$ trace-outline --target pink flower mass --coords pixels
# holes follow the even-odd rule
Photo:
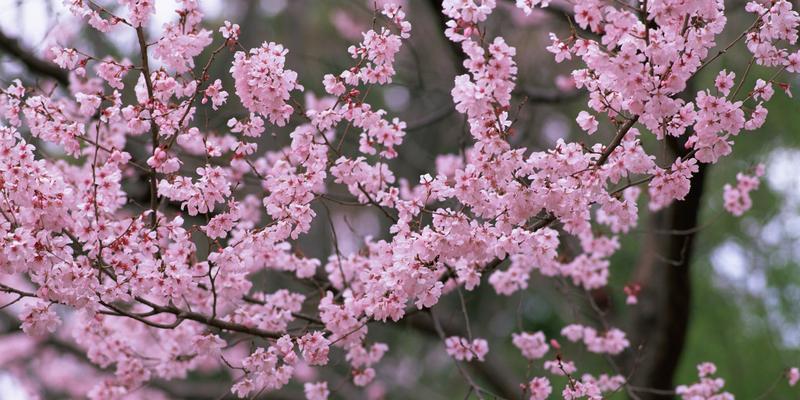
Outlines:
[[[441,0],[442,38],[461,58],[443,96],[465,126],[463,140],[449,152],[431,155],[438,167],[410,177],[402,149],[416,127],[370,93],[379,87],[408,84],[397,76],[415,50],[408,43],[417,32],[407,10],[416,2],[381,1],[366,32],[340,54],[350,64],[320,63],[321,73],[302,77],[289,46],[259,37],[257,47],[244,48],[246,21],[208,21],[197,0],[182,0],[163,26],[155,27],[156,1],[67,1],[70,13],[100,37],[136,37],[135,60],[82,52],[82,41],[50,47],[47,65],[67,77],[66,84],[47,86],[10,78],[0,91],[0,289],[28,343],[62,342],[71,363],[97,366],[81,376],[72,397],[96,399],[156,399],[173,397],[165,386],[198,374],[230,376],[226,394],[246,399],[289,388],[299,398],[389,398],[401,379],[391,371],[404,352],[383,342],[383,329],[405,329],[423,318],[440,340],[434,351],[456,366],[466,390],[482,399],[493,395],[469,374],[497,357],[530,365],[515,398],[603,399],[616,392],[634,394],[639,390],[617,366],[601,363],[639,352],[623,329],[603,319],[562,314],[567,326],[552,332],[529,324],[500,337],[487,320],[469,323],[464,296],[518,298],[545,285],[572,290],[589,299],[614,282],[615,258],[626,234],[638,229],[640,212],[662,210],[689,197],[701,168],[730,156],[740,138],[763,125],[780,76],[800,73],[797,42],[800,17],[787,0],[752,1],[743,6],[754,23],[750,28],[730,24],[725,2],[716,0],[584,1],[517,0],[511,3],[527,14],[549,6],[569,15],[571,33],[542,36],[542,52],[571,72],[560,85],[587,96],[567,122],[581,134],[579,142],[559,138],[540,151],[514,139],[520,127],[520,50],[486,27],[502,0]],[[751,208],[764,166],[739,174],[715,202],[737,217]],[[729,29],[766,74],[756,81],[717,62],[718,36]],[[684,399],[731,400],[713,363],[701,363],[696,383],[667,388]],[[332,218],[329,206],[372,211],[383,221],[378,233],[356,239],[357,252],[342,252],[340,235],[357,230],[348,218]],[[336,228],[331,241],[313,247],[331,250],[320,258],[303,248],[302,241],[320,227]],[[36,381],[18,368],[12,371],[32,395],[62,390],[54,379]],[[637,283],[614,289],[639,309],[649,287]],[[570,361],[588,351],[606,370]],[[208,128],[208,114],[225,111],[223,126]],[[516,354],[493,352],[496,343],[513,344]],[[453,302],[461,305],[453,318],[438,309]],[[680,155],[663,157],[668,143],[679,143]],[[784,374],[792,386],[800,379],[795,367]],[[711,71],[711,82],[693,79]],[[234,61],[221,66],[224,54]]]

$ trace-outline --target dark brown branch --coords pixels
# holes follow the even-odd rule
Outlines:
[[[620,128],[610,144],[606,148],[601,155],[596,164],[598,167],[604,164],[613,152],[620,144],[624,137],[628,132],[633,125],[638,121],[639,116],[635,116],[625,122],[626,123]]]
[[[148,95],[148,101],[150,105],[150,115],[154,116],[154,105],[155,99],[153,85],[151,78],[148,57],[148,46],[144,35],[144,31],[142,27],[138,27],[136,30],[138,41],[141,53],[142,71]],[[152,167],[149,180],[150,200],[150,204],[152,213],[151,218],[152,230],[157,227],[158,194],[157,177],[156,169]],[[155,155],[156,150],[159,146],[159,127],[154,119],[150,124],[151,137],[152,143],[153,155]]]
[[[150,307],[156,312],[173,314],[179,319],[192,320],[216,328],[233,332],[237,332],[265,338],[274,339],[280,338],[282,335],[277,333],[222,320],[199,313],[180,309],[172,305],[165,306],[159,305],[142,298],[137,298],[138,301]]]
[[[4,32],[0,31],[0,50],[21,62],[25,67],[33,73],[56,80],[60,84],[67,87],[69,84],[68,74],[53,63],[41,59],[25,49],[21,45],[17,39],[7,36]]]

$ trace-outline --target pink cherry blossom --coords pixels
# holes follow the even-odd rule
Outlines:
[[[452,357],[460,361],[469,361],[476,359],[479,361],[484,361],[486,353],[488,352],[488,345],[485,339],[475,339],[470,342],[468,339],[456,336],[447,338],[445,342],[447,353]]]
[[[702,363],[697,366],[699,382],[689,385],[679,385],[675,391],[683,400],[704,399],[727,400],[733,400],[733,396],[726,392],[722,392],[725,382],[722,378],[714,378],[712,375],[716,373],[716,366],[712,363]]]
[[[499,328],[484,338],[472,337],[479,323],[467,314],[488,295],[511,301],[547,287],[591,296],[602,291],[636,305],[652,287],[618,277],[618,251],[639,228],[644,208],[657,212],[689,197],[703,164],[715,164],[734,153],[738,141],[764,126],[777,88],[791,96],[790,73],[800,73],[799,16],[789,0],[753,1],[738,7],[711,0],[643,2],[647,8],[597,0],[566,2],[516,0],[517,13],[532,14],[538,6],[568,10],[570,29],[525,33],[532,36],[518,52],[519,38],[501,36],[495,9],[513,10],[514,3],[491,0],[444,0],[438,32],[458,58],[453,79],[445,83],[426,41],[435,44],[430,25],[412,33],[410,2],[380,1],[370,20],[367,15],[339,52],[346,65],[332,70],[328,59],[309,71],[281,44],[254,37],[259,47],[244,49],[244,26],[206,19],[197,0],[182,0],[165,16],[152,0],[66,3],[77,27],[93,26],[99,43],[117,44],[116,37],[133,39],[120,59],[67,35],[48,38],[41,46],[56,79],[8,79],[0,92],[0,288],[25,335],[10,333],[0,338],[1,347],[37,355],[34,360],[7,360],[3,365],[35,399],[51,391],[72,398],[168,398],[158,385],[205,373],[231,378],[228,389],[241,399],[302,384],[307,399],[357,395],[391,398],[397,385],[382,378],[407,379],[389,364],[406,360],[403,350],[376,340],[427,317],[441,336],[448,363],[478,361],[491,370],[490,340],[513,345],[536,372],[514,381],[528,398],[595,399],[626,389],[627,378],[614,368],[600,372],[566,359],[577,346],[588,358],[605,362],[639,349],[626,333],[593,314],[559,329],[569,347],[538,332]],[[578,138],[556,137],[527,148],[524,101],[529,84],[528,42],[552,57],[561,69],[540,79],[583,101],[575,118]],[[419,129],[444,118],[429,110],[428,100],[445,102],[446,117],[463,122],[463,137],[442,155],[420,144]],[[389,101],[383,110],[374,99],[385,89],[417,89],[432,83],[445,94],[408,107],[422,110],[423,122],[403,119]],[[738,217],[751,208],[765,168],[760,164],[723,188],[723,208]],[[714,363],[701,363],[696,381],[674,390],[683,399],[730,400]],[[734,65],[720,71],[722,39],[731,36],[750,54],[760,80]],[[343,374],[351,381],[346,393],[322,380]],[[731,21],[740,7],[755,21],[749,29]],[[461,301],[465,305],[448,320],[439,310]],[[785,372],[791,386],[800,380],[797,367]],[[221,124],[209,123],[209,115],[225,113]],[[550,374],[567,383],[554,389]],[[314,94],[299,83],[316,82]]]
[[[215,111],[217,109],[226,102],[228,96],[227,92],[223,90],[221,80],[217,78],[212,85],[210,85],[205,89],[204,94],[205,95],[202,101],[204,104],[209,98],[212,103],[212,107]]]
[[[755,169],[755,173],[753,176],[740,173],[737,174],[737,184],[735,187],[727,183],[724,187],[724,192],[723,196],[725,209],[732,214],[739,217],[752,207],[752,200],[750,196],[751,191],[758,189],[760,183],[759,179],[764,173],[764,166],[760,163]]]
[[[71,70],[75,69],[79,62],[81,58],[77,51],[74,49],[69,48],[53,47],[51,51],[54,57],[53,62],[63,69]]]
[[[302,353],[305,360],[312,365],[324,365],[328,363],[329,342],[320,331],[307,334],[298,340],[298,346]]]
[[[548,7],[551,0],[516,0],[516,6],[521,9],[526,15],[530,15],[533,11],[534,8],[538,6],[544,8]]]
[[[734,85],[735,73],[731,72],[729,74],[726,70],[722,70],[719,74],[715,80],[715,87],[725,96],[729,96],[730,92]]]
[[[319,382],[315,383],[304,383],[304,390],[305,396],[307,400],[327,400],[330,393],[328,387],[327,382]]]
[[[590,114],[585,111],[581,111],[577,117],[576,120],[579,126],[590,135],[597,131],[599,123],[594,116]]]
[[[791,387],[795,386],[800,380],[800,371],[797,367],[793,367],[788,370],[787,375],[788,382]]]
[[[57,327],[61,324],[61,320],[51,307],[51,304],[38,300],[33,303],[26,305],[24,312],[19,316],[22,323],[22,330],[26,333],[33,336],[42,336],[49,332],[51,333],[55,331]]]
[[[527,385],[527,389],[530,393],[529,400],[546,400],[550,395],[552,391],[551,385],[548,379],[544,377],[536,377],[531,380]]]
[[[219,31],[225,39],[233,42],[237,41],[240,34],[241,29],[238,24],[233,24],[229,21],[225,20],[223,26],[219,28]]]
[[[549,347],[546,343],[545,337],[542,332],[530,333],[525,332],[518,334],[513,334],[512,337],[513,344],[517,347],[525,358],[532,360],[543,357],[549,349]]]
[[[288,52],[282,45],[271,42],[263,44],[260,48],[250,49],[247,53],[240,51],[235,53],[235,59],[230,71],[235,80],[236,93],[244,105],[249,111],[260,114],[269,119],[271,123],[281,126],[285,125],[294,108],[287,103],[293,90],[303,90],[302,86],[297,83],[297,73],[285,68],[285,57]]]

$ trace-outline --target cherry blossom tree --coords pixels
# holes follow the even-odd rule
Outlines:
[[[23,353],[46,343],[57,350],[51,365],[17,377],[32,395],[57,391],[93,399],[178,398],[173,385],[203,371],[229,375],[228,395],[250,399],[295,385],[310,400],[340,397],[340,380],[302,380],[303,371],[348,368],[344,380],[361,389],[382,378],[375,371],[395,349],[372,334],[374,328],[404,329],[406,320],[422,315],[463,379],[462,393],[479,398],[600,399],[622,392],[633,399],[675,394],[685,399],[732,399],[711,361],[698,365],[698,382],[668,387],[636,386],[638,346],[595,305],[599,323],[593,326],[577,320],[550,337],[534,329],[520,329],[507,338],[531,367],[514,389],[497,395],[466,366],[491,362],[493,342],[473,334],[464,296],[488,285],[482,296],[509,296],[528,290],[531,279],[551,280],[589,294],[608,285],[620,239],[637,227],[642,206],[655,212],[687,199],[704,168],[731,154],[738,138],[763,126],[772,96],[792,93],[783,77],[800,72],[800,52],[796,50],[800,17],[788,0],[755,0],[742,5],[753,21],[747,28],[728,24],[726,4],[720,0],[576,1],[567,7],[570,35],[551,34],[546,50],[558,62],[577,62],[565,84],[588,95],[574,122],[587,134],[580,142],[559,141],[542,152],[515,145],[510,139],[519,127],[517,49],[483,27],[498,6],[497,0],[445,0],[438,3],[444,35],[461,60],[450,94],[456,112],[466,118],[466,146],[436,156],[436,168],[409,181],[394,169],[410,124],[369,102],[370,89],[393,82],[398,58],[414,31],[406,13],[407,2],[376,1],[374,22],[346,52],[353,63],[320,76],[300,76],[286,58],[291,49],[267,39],[258,47],[246,49],[238,40],[246,28],[231,20],[210,30],[196,0],[184,0],[156,37],[147,33],[155,12],[154,0],[89,1],[68,0],[70,13],[102,35],[132,35],[138,45],[138,59],[119,59],[110,54],[89,54],[78,47],[51,46],[44,61],[18,51],[23,64],[52,78],[33,86],[15,80],[0,90],[0,285],[4,307],[26,335],[8,333],[2,345]],[[333,251],[325,258],[306,257],[296,243],[322,218],[319,209],[333,205],[377,210],[387,227],[354,252]],[[740,173],[718,201],[735,217],[746,213],[765,169],[759,165]],[[220,131],[207,130],[201,116],[235,101],[238,111]],[[605,362],[605,373],[589,373],[564,347],[571,342]],[[738,44],[752,55],[749,64],[721,69],[719,57]],[[437,313],[448,297],[459,303],[465,325],[453,327]],[[285,147],[264,150],[259,139],[280,126],[290,129]],[[515,0],[526,15],[556,5],[547,0]],[[227,69],[232,86],[210,70],[226,53],[234,57]],[[693,78],[706,69],[715,71],[714,87],[694,87]],[[619,291],[633,305],[644,288],[633,282]],[[773,77],[747,84],[753,65],[770,70]],[[302,82],[320,81],[325,92],[310,97]],[[600,127],[615,131],[610,142],[594,140]],[[137,157],[124,149],[132,143],[145,147],[147,157]],[[716,42],[726,28],[738,35],[729,45]],[[663,144],[677,149],[673,157],[656,157]],[[133,200],[134,187],[148,191],[144,204]],[[785,380],[794,386],[800,374],[787,366]],[[260,281],[290,282],[268,292]]]

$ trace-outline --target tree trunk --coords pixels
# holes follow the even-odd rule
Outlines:
[[[707,166],[700,163],[699,170],[691,179],[691,190],[685,200],[676,202],[666,209],[651,215],[650,230],[645,239],[634,276],[634,281],[640,284],[642,289],[638,304],[632,308],[631,344],[637,355],[628,361],[628,369],[633,373],[632,384],[636,387],[663,390],[674,390],[674,378],[685,343],[689,325],[691,293],[690,268],[699,216]],[[674,396],[645,392],[636,392],[642,400],[673,398]],[[680,142],[672,139],[671,148],[679,155],[685,155],[685,150]]]

